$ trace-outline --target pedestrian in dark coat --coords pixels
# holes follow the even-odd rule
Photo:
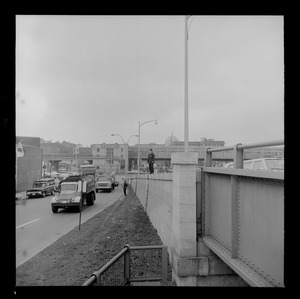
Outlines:
[[[124,196],[128,195],[127,194],[127,190],[128,184],[125,177],[122,177],[123,183],[123,188]]]
[[[155,161],[155,156],[152,150],[153,149],[150,149],[148,154],[148,158],[147,161],[149,165],[149,169],[151,175],[152,174],[154,173],[154,168],[153,168]]]

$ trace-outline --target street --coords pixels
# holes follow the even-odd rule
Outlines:
[[[48,246],[75,227],[79,225],[79,213],[71,209],[59,209],[58,213],[54,214],[51,209],[51,204],[50,204],[52,196],[48,196],[44,198],[36,198],[24,200],[23,202],[16,205],[16,266],[18,266]],[[96,193],[96,198],[94,206],[84,206],[81,216],[81,224],[106,208],[123,196],[122,188],[119,184],[111,193],[107,192],[102,192]]]

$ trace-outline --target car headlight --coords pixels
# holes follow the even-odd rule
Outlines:
[[[77,196],[73,198],[70,200],[73,202],[79,202],[81,198],[80,196]]]
[[[58,197],[52,197],[51,202],[52,203],[58,202]]]

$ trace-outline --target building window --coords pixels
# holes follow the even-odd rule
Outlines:
[[[113,155],[113,150],[115,149],[111,148],[106,148],[106,154],[107,156],[112,157]]]
[[[97,148],[97,152],[101,151],[100,150],[100,148]]]
[[[114,149],[112,148],[106,148],[106,159],[107,157],[106,162],[108,164],[113,164]]]

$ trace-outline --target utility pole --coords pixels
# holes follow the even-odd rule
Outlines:
[[[188,152],[188,18],[191,16],[185,16],[185,29],[184,33],[185,47],[185,74],[184,93],[184,146],[185,152]]]
[[[138,173],[139,175],[140,167],[140,128],[141,126],[139,121],[138,134],[138,148],[137,159],[137,163]]]
[[[137,135],[131,135],[128,139],[127,143],[126,144],[122,136],[118,134],[111,134],[111,136],[119,136],[122,140],[124,148],[124,152],[125,168],[125,176],[127,176],[128,166],[128,159],[129,161],[128,154],[129,142],[130,138],[134,136],[137,137],[139,136]]]

